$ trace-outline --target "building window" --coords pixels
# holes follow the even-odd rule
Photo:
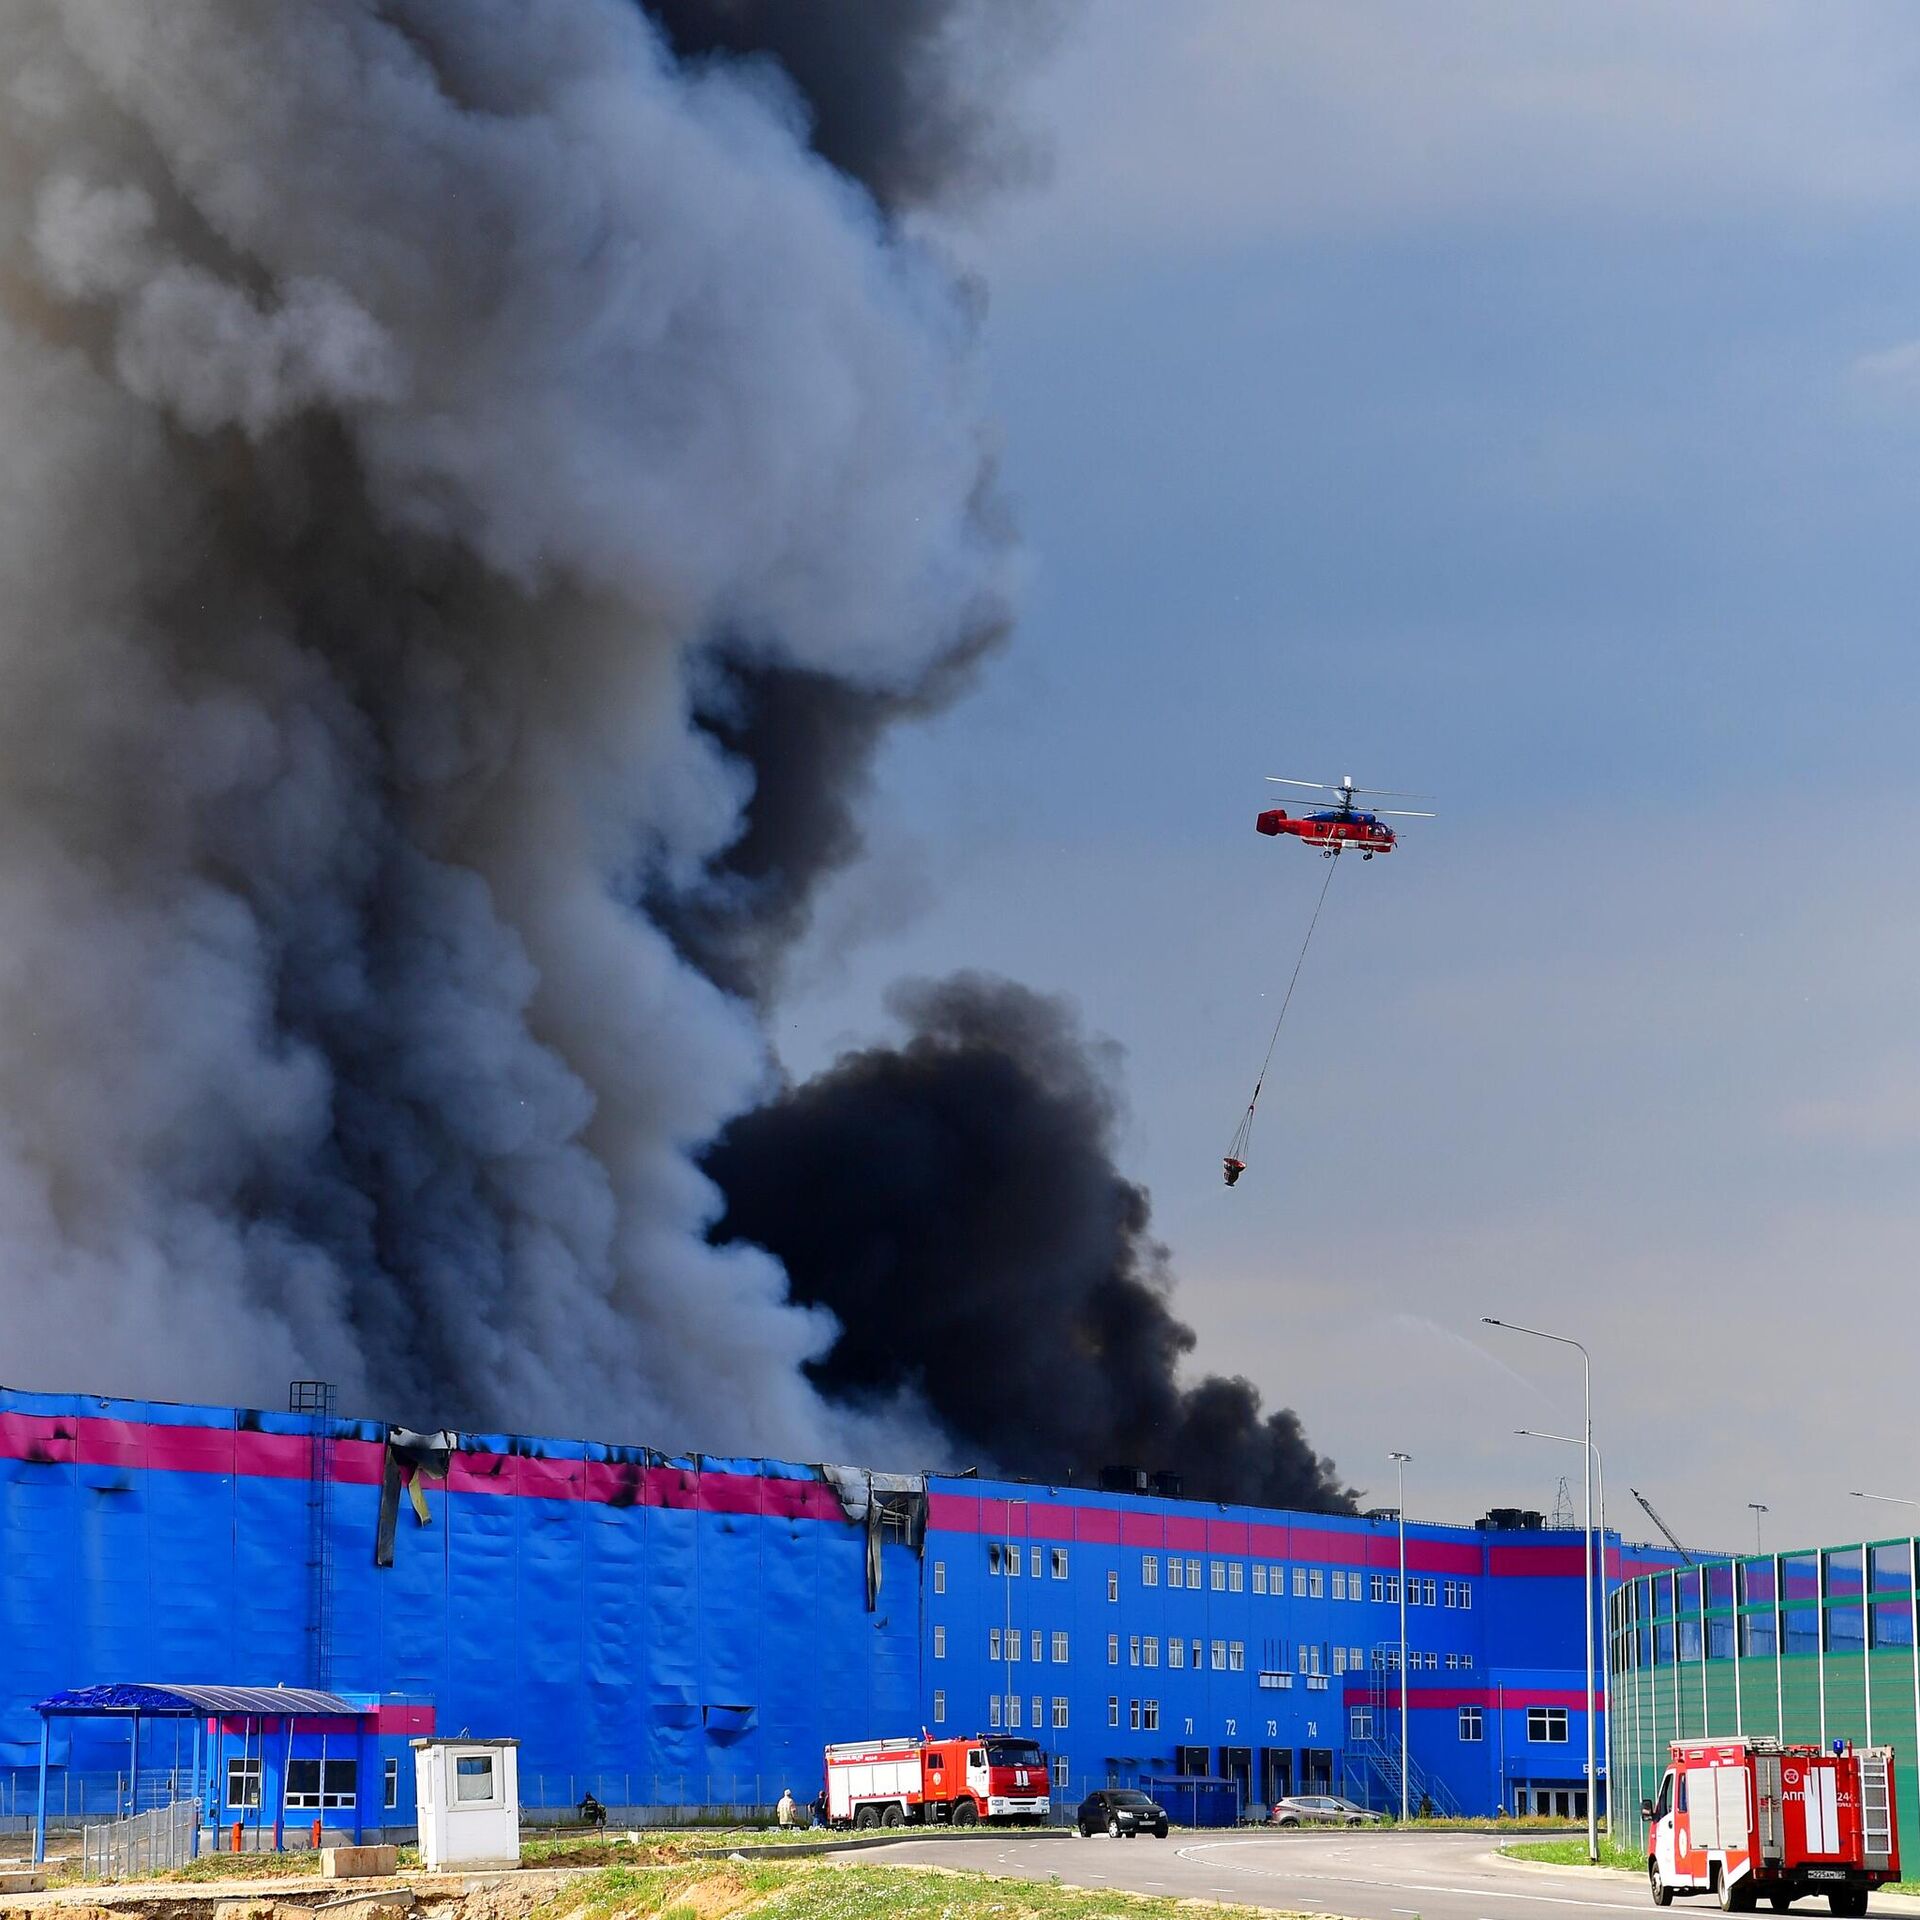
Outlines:
[[[1476,1706],[1467,1706],[1459,1708],[1458,1721],[1459,1740],[1477,1742],[1483,1739],[1482,1709]]]
[[[1285,1590],[1285,1568],[1276,1564],[1269,1567],[1268,1592],[1274,1597],[1281,1597]]]
[[[1052,1634],[1052,1661],[1057,1664],[1066,1664],[1069,1660],[1069,1637],[1067,1632],[1057,1631]]]
[[[1186,1571],[1186,1582],[1188,1589],[1198,1591],[1201,1585],[1201,1561],[1197,1558],[1190,1558],[1185,1561]]]
[[[1146,1667],[1154,1668],[1159,1665],[1160,1642],[1157,1636],[1148,1636],[1143,1640],[1142,1647],[1143,1663]]]
[[[1119,1663],[1119,1636],[1111,1633],[1108,1637],[1108,1658],[1110,1667]]]
[[[946,1590],[946,1569],[944,1561],[935,1561],[933,1568],[933,1591],[937,1594],[944,1594]]]
[[[357,1800],[357,1761],[351,1758],[292,1759],[287,1766],[285,1805],[289,1808],[307,1811],[353,1809]]]
[[[1294,1597],[1302,1598],[1307,1596],[1306,1568],[1296,1565],[1292,1570],[1292,1592]]]
[[[1006,1571],[1010,1577],[1017,1578],[1021,1576],[1022,1568],[1022,1552],[1017,1546],[1009,1545],[1005,1553]]]
[[[1417,1578],[1409,1578],[1407,1585],[1407,1604],[1409,1608],[1418,1607],[1421,1603],[1421,1581]]]
[[[1460,1655],[1460,1665],[1463,1670],[1471,1669],[1474,1663],[1473,1656],[1469,1651]]]
[[[1245,1670],[1245,1651],[1244,1642],[1236,1640],[1229,1643],[1229,1671],[1241,1672]]]
[[[946,1629],[944,1625],[936,1625],[933,1630],[933,1658],[943,1660],[946,1656]]]
[[[947,1708],[947,1696],[945,1690],[935,1689],[932,1696],[932,1716],[935,1724],[945,1723]]]
[[[1448,1670],[1457,1670],[1457,1653],[1449,1651],[1446,1656],[1446,1665]]]
[[[1176,1637],[1169,1637],[1167,1646],[1169,1668],[1184,1669],[1186,1664],[1184,1639]]]
[[[1385,1597],[1384,1576],[1375,1572],[1369,1576],[1369,1591],[1371,1600],[1377,1603],[1382,1602]]]
[[[495,1760],[491,1754],[457,1756],[455,1762],[455,1801],[470,1803],[490,1803],[497,1799],[495,1780]]]
[[[1350,1739],[1355,1742],[1371,1741],[1373,1730],[1372,1711],[1365,1707],[1357,1707],[1350,1710]]]
[[[1128,1707],[1129,1716],[1128,1721],[1129,1729],[1136,1731],[1141,1730],[1141,1702],[1137,1698],[1129,1700]]]
[[[1045,1703],[1042,1696],[1036,1695],[1031,1698],[1031,1724],[1037,1732],[1044,1724]]]
[[[1342,1646],[1335,1646],[1332,1653],[1333,1671],[1335,1675],[1343,1674],[1346,1670],[1346,1648]]]
[[[1041,1630],[1032,1630],[1030,1637],[1030,1652],[1032,1660],[1037,1664],[1044,1659],[1043,1646],[1043,1634]]]
[[[1202,1641],[1195,1639],[1190,1642],[1190,1666],[1197,1671],[1201,1668],[1203,1663],[1202,1652]]]
[[[1331,1576],[1331,1598],[1335,1600],[1344,1600],[1346,1596],[1346,1575],[1343,1569],[1333,1569]]]
[[[1211,1664],[1214,1671],[1226,1671],[1226,1641],[1215,1638],[1210,1644]]]
[[[1064,1696],[1056,1696],[1052,1698],[1051,1715],[1051,1725],[1054,1730],[1065,1729],[1069,1726],[1069,1699]]]
[[[1257,1595],[1264,1595],[1266,1591],[1266,1564],[1255,1562],[1252,1567],[1252,1591]]]
[[[1400,1597],[1400,1583],[1398,1574],[1391,1574],[1386,1576],[1385,1583],[1386,1590],[1385,1595],[1387,1602],[1398,1605]]]
[[[1309,1597],[1316,1598],[1324,1598],[1324,1587],[1323,1570],[1317,1567],[1309,1570]]]
[[[229,1759],[227,1770],[227,1806],[234,1808],[258,1808],[261,1803],[261,1760],[254,1759]]]
[[[1006,1703],[1005,1725],[1009,1729],[1019,1729],[1022,1724],[1022,1716],[1021,1697],[1017,1695],[1008,1695]]]
[[[1209,1563],[1210,1584],[1213,1591],[1226,1591],[1226,1571],[1224,1563],[1216,1560]]]
[[[1462,1609],[1470,1611],[1472,1604],[1472,1590],[1469,1583],[1462,1581],[1460,1585],[1460,1598],[1459,1603]]]
[[[1160,1723],[1160,1705],[1158,1701],[1149,1699],[1143,1702],[1143,1721],[1144,1731],[1158,1731]]]
[[[1002,1659],[1002,1630],[996,1626],[989,1629],[989,1661],[997,1663]]]
[[[383,1766],[383,1806],[388,1810],[397,1809],[399,1790],[399,1760],[395,1757],[387,1757]]]
[[[1118,1727],[1120,1723],[1119,1714],[1119,1698],[1115,1696],[1109,1696],[1108,1703],[1108,1723],[1110,1727]]]
[[[1427,1579],[1423,1581],[1424,1599],[1424,1604],[1429,1607],[1437,1605],[1437,1585],[1433,1579]]]
[[[1022,1633],[1016,1629],[1009,1629],[1005,1635],[1004,1650],[1008,1663],[1018,1663],[1022,1656]]]
[[[1139,1636],[1130,1636],[1128,1642],[1128,1663],[1130,1667],[1137,1667],[1140,1663],[1140,1654],[1141,1642]]]
[[[997,1730],[1001,1728],[1002,1722],[1002,1697],[996,1694],[990,1699],[990,1730]]]
[[[1159,1567],[1158,1555],[1145,1555],[1141,1565],[1141,1578],[1143,1587],[1154,1587],[1158,1585]]]
[[[1530,1742],[1565,1743],[1568,1738],[1568,1714],[1566,1708],[1533,1706],[1527,1709],[1527,1737]]]
[[[1443,1583],[1443,1604],[1445,1608],[1452,1609],[1457,1608],[1457,1583],[1452,1580],[1448,1580]]]
[[[1051,1550],[1051,1577],[1056,1580],[1067,1580],[1069,1571],[1068,1549],[1057,1547]]]
[[[1244,1576],[1245,1570],[1243,1564],[1236,1561],[1228,1565],[1228,1587],[1231,1592],[1240,1592],[1244,1590]]]
[[[1311,1671],[1309,1664],[1309,1649],[1305,1643],[1298,1643],[1297,1648],[1297,1670],[1305,1675]]]
[[[1184,1562],[1178,1557],[1169,1555],[1167,1563],[1167,1585],[1172,1588],[1182,1588],[1184,1584]]]
[[[1043,1550],[1037,1546],[1030,1548],[1030,1570],[1032,1578],[1037,1579],[1042,1578],[1043,1558]]]

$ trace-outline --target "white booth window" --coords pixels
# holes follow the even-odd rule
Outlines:
[[[461,1755],[456,1760],[456,1800],[462,1802],[485,1802],[495,1798],[495,1761],[491,1755]]]

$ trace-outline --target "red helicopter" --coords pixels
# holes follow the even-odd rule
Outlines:
[[[1297,817],[1280,808],[1265,810],[1256,817],[1257,831],[1270,836],[1295,836],[1315,846],[1329,859],[1351,848],[1367,859],[1392,851],[1398,841],[1395,830],[1381,823],[1388,817],[1432,818],[1432,813],[1410,810],[1364,810],[1354,804],[1359,797],[1424,797],[1356,788],[1348,775],[1337,785],[1267,775],[1268,781],[1336,795],[1338,804]]]

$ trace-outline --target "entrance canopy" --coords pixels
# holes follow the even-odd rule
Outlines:
[[[59,1692],[36,1704],[42,1723],[34,1860],[44,1862],[50,1734],[55,1718],[125,1719],[130,1729],[129,1776],[137,1812],[142,1722],[158,1719],[193,1721],[193,1759],[190,1796],[197,1804],[201,1788],[203,1722],[236,1719],[260,1724],[263,1747],[267,1726],[279,1729],[285,1741],[273,1827],[274,1846],[281,1846],[284,1828],[287,1761],[291,1756],[296,1722],[344,1717],[366,1723],[376,1718],[374,1705],[318,1689],[207,1684],[121,1683],[102,1684]],[[356,1842],[360,1834],[359,1801],[355,1801],[354,1828]],[[365,1724],[356,1731],[355,1741],[365,1738]],[[199,1823],[196,1815],[194,1846],[197,1853]]]
[[[240,1715],[269,1719],[316,1716],[360,1716],[369,1708],[330,1692],[311,1689],[214,1685],[160,1685],[144,1683],[114,1683],[64,1691],[38,1703],[36,1710],[43,1716],[83,1716],[129,1714],[160,1716]]]

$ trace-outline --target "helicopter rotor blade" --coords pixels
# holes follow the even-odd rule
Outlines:
[[[1355,787],[1347,790],[1357,794],[1364,794],[1369,796],[1386,797],[1428,798],[1433,796],[1422,793],[1416,793],[1403,790],[1368,789]]]
[[[1438,816],[1433,811],[1411,810],[1370,809],[1376,817],[1396,817],[1433,818]]]
[[[1282,776],[1264,776],[1269,783],[1289,785],[1321,791],[1338,792],[1343,791],[1334,783],[1325,783],[1308,781]]]

